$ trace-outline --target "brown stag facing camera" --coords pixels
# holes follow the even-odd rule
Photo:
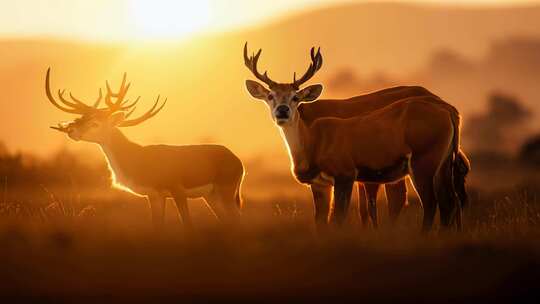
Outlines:
[[[247,90],[255,98],[264,100],[271,109],[273,119],[279,127],[286,142],[293,164],[294,174],[299,181],[310,185],[314,196],[316,219],[319,224],[326,222],[331,215],[328,205],[334,185],[334,211],[337,222],[343,222],[349,203],[353,182],[358,181],[368,184],[371,217],[376,224],[376,211],[374,202],[379,184],[401,182],[397,187],[404,187],[403,178],[410,175],[424,205],[425,213],[423,228],[427,230],[431,228],[438,200],[443,224],[448,225],[454,222],[460,225],[460,201],[465,204],[464,179],[469,167],[468,160],[459,148],[460,117],[455,108],[423,88],[415,87],[403,87],[393,88],[345,100],[316,100],[322,92],[322,85],[314,85],[299,89],[322,67],[322,56],[320,51],[311,50],[311,63],[306,73],[298,81],[295,74],[292,83],[278,83],[271,80],[266,73],[262,74],[257,71],[257,64],[261,51],[248,58],[246,45],[244,51],[245,64],[259,80],[268,85],[269,89],[254,81],[246,81]]]
[[[150,204],[153,224],[158,228],[163,225],[166,197],[173,197],[180,215],[185,225],[189,227],[191,223],[187,202],[188,198],[204,198],[210,208],[219,219],[229,218],[237,215],[241,206],[241,196],[240,189],[244,174],[244,169],[240,159],[224,146],[216,145],[198,145],[180,146],[158,145],[142,146],[131,141],[125,137],[119,128],[137,125],[156,115],[165,106],[166,100],[158,107],[160,98],[158,98],[150,110],[138,118],[130,119],[140,98],[131,103],[124,99],[131,84],[126,84],[126,75],[124,75],[120,89],[114,94],[106,81],[107,93],[104,99],[106,107],[99,108],[103,96],[100,89],[98,98],[92,107],[69,94],[72,100],[65,99],[63,90],[58,91],[59,103],[52,95],[50,88],[50,68],[46,75],[46,93],[50,102],[62,111],[81,116],[72,122],[59,124],[53,129],[66,133],[73,140],[91,142],[99,145],[108,162],[113,185],[141,196],[146,196]]]

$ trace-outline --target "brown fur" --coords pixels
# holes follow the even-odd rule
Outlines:
[[[308,125],[320,118],[329,117],[348,118],[368,113],[384,107],[403,99],[416,96],[436,96],[424,87],[416,86],[398,86],[369,93],[342,100],[322,99],[309,103],[302,104],[298,109],[301,117]],[[388,203],[389,213],[391,213],[392,222],[396,221],[401,209],[407,202],[407,192],[405,180],[394,183],[386,184],[385,189]],[[360,217],[365,227],[368,222],[367,204],[370,203],[370,208],[375,210],[369,213],[373,226],[377,226],[376,220],[376,198],[379,187],[376,187],[376,191],[366,191],[363,185],[359,182],[358,187]],[[296,175],[301,183],[305,178]]]
[[[348,118],[365,114],[385,107],[397,101],[407,98],[417,96],[436,96],[424,87],[416,86],[399,86],[376,91],[346,99],[339,100],[331,99],[320,99],[310,103],[303,104],[298,110],[302,118],[308,125],[317,119],[325,117]]]
[[[279,83],[270,79],[266,73],[260,73],[257,66],[262,50],[248,57],[247,42],[244,48],[244,59],[246,67],[253,73],[255,77],[267,85],[270,91],[256,81],[246,80],[246,88],[253,97],[264,100],[269,107],[274,121],[280,127],[294,165],[293,171],[298,180],[311,186],[314,198],[316,223],[326,223],[327,215],[318,213],[331,209],[318,205],[326,203],[324,199],[329,198],[332,184],[334,188],[334,201],[341,201],[348,205],[350,198],[346,193],[350,193],[348,186],[353,175],[356,180],[369,182],[368,189],[358,192],[367,194],[370,205],[370,214],[373,224],[376,225],[376,209],[374,205],[379,183],[394,182],[389,188],[396,187],[395,191],[387,191],[387,197],[392,208],[392,218],[402,208],[389,201],[398,199],[406,202],[406,187],[402,178],[408,174],[411,154],[399,149],[407,146],[396,135],[401,133],[398,127],[393,129],[379,123],[388,122],[395,127],[402,113],[395,113],[395,117],[386,117],[381,120],[374,119],[368,123],[361,124],[362,119],[405,100],[423,98],[424,103],[431,103],[432,108],[453,116],[449,119],[454,123],[455,109],[427,90],[421,87],[396,87],[344,100],[317,100],[322,91],[322,85],[313,85],[300,89],[300,85],[310,79],[322,66],[322,56],[319,50],[311,49],[311,64],[299,83]],[[435,210],[434,176],[430,181],[421,179],[419,188],[427,188],[421,195],[428,206],[426,219],[430,219]],[[433,168],[434,160],[425,159],[417,165],[416,171],[432,172],[433,176],[439,173],[442,163]],[[454,160],[463,161],[464,153],[457,157],[458,153],[454,151],[444,155],[452,160],[443,162],[450,168],[456,168]],[[435,122],[428,122],[428,128],[421,129],[419,124],[415,125],[420,136],[425,136],[437,126]],[[457,125],[452,125],[454,147],[459,150],[459,120]],[[450,173],[452,190],[460,188],[453,184],[462,182]],[[360,204],[360,212],[364,223],[367,213],[367,206]],[[342,206],[333,206],[337,210],[348,210]],[[407,139],[414,143],[417,139],[413,136]],[[359,161],[353,157],[368,157]],[[424,227],[431,226],[425,220]],[[341,213],[339,221],[345,217]],[[394,112],[386,111],[387,116]],[[422,154],[417,149],[416,154]]]
[[[344,181],[349,180],[357,180],[361,182],[396,182],[410,173],[425,206],[430,212],[425,214],[424,229],[429,230],[433,221],[431,211],[436,207],[437,195],[434,183],[440,169],[448,158],[459,152],[459,117],[450,105],[441,107],[442,101],[430,100],[436,97],[423,96],[406,99],[366,115],[348,119],[332,118],[323,118],[316,120],[309,125],[302,119],[297,120],[300,136],[304,144],[304,149],[294,158],[295,166],[305,167],[306,161],[321,172]],[[405,157],[410,165],[402,171],[391,169]],[[381,177],[372,177],[368,172],[382,171]],[[443,185],[453,189],[453,183]],[[451,212],[456,207],[454,203]]]

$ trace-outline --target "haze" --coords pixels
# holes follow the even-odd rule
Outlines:
[[[426,86],[458,107],[464,115],[466,127],[470,116],[485,109],[487,95],[497,89],[518,96],[536,112],[536,101],[540,96],[535,88],[540,79],[537,41],[540,37],[540,6],[527,7],[493,6],[451,8],[443,5],[342,3],[338,1],[293,1],[272,1],[276,8],[270,9],[266,1],[206,2],[199,2],[190,8],[209,22],[228,24],[216,32],[200,34],[202,22],[184,11],[178,21],[192,20],[188,23],[174,23],[175,12],[166,12],[165,25],[155,24],[163,16],[146,5],[150,2],[137,0],[136,10],[128,10],[124,1],[60,1],[46,1],[3,2],[0,21],[2,32],[7,36],[0,40],[0,73],[3,86],[0,139],[11,150],[46,155],[64,146],[70,149],[87,149],[99,157],[99,151],[92,146],[73,142],[47,127],[76,117],[59,111],[47,102],[44,92],[45,71],[51,66],[53,89],[65,89],[86,100],[93,100],[107,78],[116,85],[125,71],[133,85],[128,98],[143,97],[137,112],[146,110],[160,93],[170,101],[160,114],[143,125],[125,129],[130,138],[144,144],[158,143],[183,144],[214,142],[226,145],[243,157],[283,158],[283,168],[289,168],[283,143],[264,105],[251,99],[245,91],[244,80],[252,77],[242,63],[242,45],[249,40],[251,50],[263,49],[260,65],[279,81],[290,81],[294,72],[303,73],[309,62],[308,52],[313,45],[321,46],[325,62],[323,68],[312,81],[325,84],[324,97],[344,97],[394,85],[412,84]],[[126,29],[133,31],[135,37],[126,43],[117,39],[130,37]],[[221,17],[206,14],[208,8],[220,11]],[[169,5],[182,5],[179,0]]]
[[[171,0],[97,0],[93,1],[75,0],[22,0],[18,1],[3,1],[0,5],[0,34],[11,37],[34,37],[38,36],[59,37],[81,40],[99,40],[114,41],[160,39],[178,39],[195,33],[228,31],[267,22],[292,14],[312,9],[346,3],[381,3],[389,1],[312,0],[285,0],[263,1],[235,0],[226,1],[222,0],[177,1]],[[460,0],[448,1],[426,0],[407,1],[396,0],[391,3],[426,3],[440,5],[479,6],[511,6],[538,3],[538,0],[476,0],[472,1]]]

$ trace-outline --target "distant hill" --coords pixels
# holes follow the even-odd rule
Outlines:
[[[169,103],[162,113],[143,125],[127,131],[129,136],[142,142],[191,143],[201,141],[215,141],[227,144],[244,155],[250,155],[254,152],[284,157],[284,149],[276,129],[272,126],[266,106],[249,98],[244,89],[244,79],[251,77],[243,66],[241,51],[244,41],[249,41],[251,49],[264,48],[260,68],[268,69],[271,76],[280,81],[290,81],[293,71],[303,72],[308,63],[308,50],[313,45],[322,46],[326,66],[313,81],[324,81],[341,69],[348,68],[362,75],[383,72],[402,80],[430,82],[424,75],[414,78],[415,74],[429,63],[433,54],[441,50],[452,50],[471,60],[481,61],[487,56],[491,43],[515,36],[540,38],[540,7],[484,9],[392,4],[351,4],[306,12],[281,19],[243,31],[203,36],[176,43],[139,43],[131,45],[95,44],[49,40],[5,40],[0,42],[0,79],[2,84],[0,137],[10,148],[48,152],[68,141],[60,134],[56,134],[47,127],[60,120],[71,119],[70,115],[59,112],[46,102],[43,89],[45,70],[51,65],[53,87],[72,89],[78,96],[93,100],[102,81],[108,78],[117,83],[125,70],[133,82],[132,94],[143,95],[141,111],[153,101],[159,92],[169,97]],[[454,101],[458,107],[467,108],[470,102],[457,97]],[[445,90],[450,93],[460,87]]]
[[[272,54],[282,54],[291,53],[295,62],[303,57],[298,57],[298,50],[303,50],[312,45],[321,45],[325,51],[327,67],[331,68],[347,64],[367,73],[379,70],[389,70],[396,74],[406,73],[418,67],[436,50],[449,48],[457,50],[464,55],[475,58],[483,56],[488,50],[491,41],[503,39],[509,36],[525,36],[540,37],[540,6],[513,8],[456,8],[441,6],[394,4],[348,4],[314,11],[290,17],[256,30],[248,35],[253,44],[264,46],[266,50]]]

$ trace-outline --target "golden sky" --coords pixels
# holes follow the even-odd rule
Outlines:
[[[360,2],[347,0],[265,0],[261,1],[245,0],[199,0],[195,1],[175,0],[22,0],[13,1],[0,0],[0,35],[11,37],[22,37],[48,36],[92,40],[122,40],[145,39],[175,39],[195,33],[213,31],[224,31],[259,22],[264,22],[285,14],[290,14],[296,11],[347,2]],[[538,3],[540,0],[429,0],[394,0],[394,2],[425,2],[433,4],[490,5],[509,5]]]
[[[352,16],[347,8],[326,14],[304,14],[304,18],[292,18],[296,23],[278,22],[273,26],[261,26],[290,14],[301,14],[307,11],[350,1],[341,0],[76,0],[0,0],[0,35],[1,45],[0,80],[3,84],[1,121],[0,138],[10,149],[46,154],[62,146],[77,149],[83,146],[95,151],[93,146],[73,143],[65,136],[49,129],[50,125],[76,118],[54,108],[45,98],[43,83],[46,69],[52,67],[54,89],[68,89],[84,100],[93,100],[99,87],[108,79],[117,84],[124,71],[133,83],[130,99],[141,95],[143,100],[137,114],[147,109],[158,94],[170,98],[167,107],[156,118],[139,127],[125,129],[128,137],[142,144],[164,143],[179,144],[218,142],[247,155],[262,151],[276,151],[286,157],[281,139],[263,103],[253,101],[245,91],[244,81],[253,77],[242,65],[242,45],[248,39],[252,51],[264,47],[261,65],[280,81],[289,80],[294,72],[302,72],[309,63],[308,49],[315,44],[324,49],[325,67],[313,81],[325,82],[345,67],[355,70],[361,78],[386,72],[398,85],[418,80],[408,78],[424,66],[441,46],[457,51],[467,58],[482,58],[494,39],[501,39],[518,34],[540,37],[537,13],[525,14],[520,10],[507,15],[509,19],[499,18],[497,14],[448,14],[449,18],[435,23],[426,15],[418,19],[408,14],[394,17],[394,22],[371,29],[370,25],[381,21],[376,13],[365,14],[359,22],[364,27],[359,30],[340,23],[342,19],[356,19],[356,10]],[[474,89],[476,97],[472,98],[468,89],[457,91],[453,86],[429,87],[449,100],[458,100],[462,114],[482,106],[481,100],[491,88],[486,85],[484,90]],[[514,4],[528,1],[478,1],[474,5]],[[228,34],[189,38],[193,35],[210,31],[232,31]],[[316,24],[311,18],[326,18],[325,25]],[[404,27],[401,35],[394,35],[397,24]],[[118,44],[94,43],[93,40],[122,42]],[[448,6],[450,2],[428,1],[432,4]],[[471,5],[471,1],[455,1],[451,4]],[[92,43],[74,43],[68,39],[88,40]],[[347,38],[354,34],[364,38],[353,41]],[[244,26],[248,31],[238,33],[233,30]],[[174,42],[149,41],[158,38]],[[419,27],[424,35],[416,35]],[[306,34],[299,37],[295,30]]]

